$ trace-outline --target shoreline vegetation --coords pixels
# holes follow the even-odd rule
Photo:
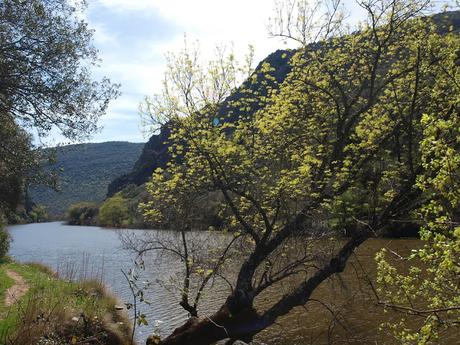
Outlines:
[[[119,302],[98,279],[88,280],[70,281],[62,278],[46,266],[36,263],[21,264],[7,258],[0,261],[0,345],[88,344],[127,345],[133,343],[131,338],[132,328],[125,310],[120,310]],[[7,296],[16,290],[20,290],[19,294]],[[19,282],[21,286],[15,286]]]
[[[59,219],[47,220],[48,222],[61,221],[73,226],[93,226],[105,228],[128,229],[160,230],[143,219],[139,200],[133,200],[123,196],[122,191],[105,200],[100,204],[89,202],[82,202],[72,205],[68,210],[66,219]],[[200,209],[200,216],[194,220],[194,230],[201,231],[226,231],[222,226],[223,221],[214,209],[211,201],[209,206]],[[420,226],[415,222],[408,222],[403,224],[399,224],[390,230],[383,238],[415,238],[420,239]],[[349,237],[353,235],[353,229],[344,229],[343,237]]]
[[[109,197],[101,203],[97,203],[84,201],[71,205],[67,212],[65,221],[70,225],[98,226],[112,228],[147,229],[157,229],[144,217],[142,205],[148,202],[148,194],[144,185],[139,186],[131,185],[123,190]],[[223,217],[217,213],[217,204],[222,201],[215,195],[209,195],[205,203],[196,206],[196,213],[193,218],[194,229],[199,230],[217,230],[222,229],[223,223]]]
[[[133,345],[136,325],[147,325],[146,316],[137,309],[151,280],[137,284],[138,276],[134,270],[124,274],[134,300],[123,307],[98,279],[72,279],[72,267],[59,274],[38,263],[21,264],[6,258],[11,238],[3,226],[12,220],[38,222],[49,218],[39,199],[35,205],[32,185],[62,189],[61,199],[51,196],[50,217],[62,217],[68,208],[68,224],[123,228],[167,229],[176,233],[166,238],[135,230],[123,245],[137,258],[136,267],[147,269],[159,267],[158,257],[170,261],[172,269],[157,279],[157,271],[147,271],[151,276],[174,296],[178,312],[164,299],[155,299],[178,315],[187,315],[172,332],[161,338],[156,331],[145,343],[163,345],[200,345],[249,343],[298,309],[305,308],[307,315],[300,323],[318,327],[309,302],[320,304],[328,313],[327,343],[332,345],[336,324],[365,344],[365,334],[346,324],[353,317],[334,297],[335,290],[320,294],[332,281],[345,292],[348,287],[342,278],[347,269],[361,272],[372,299],[353,293],[352,298],[361,299],[360,318],[372,313],[371,301],[384,314],[391,310],[398,314],[366,329],[372,342],[411,344],[450,344],[450,332],[458,335],[460,322],[460,50],[460,1],[441,1],[442,13],[434,0],[355,0],[363,12],[359,23],[351,24],[346,13],[355,9],[341,1],[277,0],[267,31],[271,37],[295,43],[295,48],[274,53],[254,67],[254,49],[250,46],[244,61],[238,62],[232,48],[216,47],[215,57],[201,61],[199,44],[184,43],[184,49],[166,55],[166,69],[159,94],[147,95],[138,108],[144,125],[158,135],[147,143],[130,173],[124,174],[136,159],[133,153],[129,162],[116,150],[102,152],[73,155],[67,166],[42,163],[54,160],[34,138],[53,138],[56,132],[72,142],[83,142],[100,130],[99,120],[109,109],[109,103],[120,95],[120,85],[105,77],[93,79],[91,67],[100,67],[95,32],[85,20],[86,0],[4,0],[0,7],[0,84],[0,166],[0,345]],[[419,236],[423,242],[403,253],[380,247],[371,248],[362,266],[356,254],[371,239]],[[215,242],[209,234],[195,236],[194,231],[213,230],[230,233]],[[210,309],[201,301],[213,298],[217,304]],[[296,324],[287,324],[280,331],[296,331]],[[364,268],[367,263],[376,269],[371,277]],[[52,253],[61,247],[50,241]],[[146,253],[155,253],[151,260],[143,260]],[[273,298],[268,295],[273,289],[281,293]],[[132,327],[126,309],[134,316]],[[74,179],[67,185],[72,170]],[[342,326],[339,313],[345,314]]]

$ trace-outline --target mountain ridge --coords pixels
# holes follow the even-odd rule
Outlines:
[[[138,186],[148,181],[154,170],[159,167],[164,168],[169,158],[167,150],[167,141],[170,129],[166,127],[161,129],[159,134],[152,135],[143,150],[142,154],[136,162],[132,171],[117,178],[110,183],[107,192],[108,197],[112,196],[130,184]],[[234,101],[245,96],[243,90],[248,87],[251,91],[257,91],[263,95],[266,90],[262,84],[262,80],[266,81],[268,86],[272,86],[273,82],[268,79],[264,79],[263,75],[260,71],[264,63],[269,63],[274,70],[269,74],[275,78],[277,84],[282,83],[291,69],[288,62],[295,52],[295,50],[284,50],[280,49],[270,54],[258,64],[254,72],[257,76],[257,82],[252,84],[247,80],[221,104],[218,112],[218,116],[231,113],[233,119],[237,119],[241,112],[231,105]],[[435,14],[429,17],[433,19],[437,25],[439,33],[447,33],[452,26],[452,31],[456,32],[460,32],[460,11],[448,11]],[[247,112],[247,116],[252,114],[258,109],[254,106]],[[314,49],[321,43],[311,43],[310,47]],[[227,119],[227,121],[232,121],[232,119]]]

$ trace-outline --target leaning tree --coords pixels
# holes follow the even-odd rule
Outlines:
[[[205,71],[199,65],[195,55],[186,50],[171,58],[163,94],[151,100],[150,106],[172,131],[169,140],[171,160],[165,169],[156,169],[147,187],[152,199],[143,206],[146,217],[156,226],[177,230],[176,242],[157,235],[129,238],[127,244],[140,254],[155,251],[169,252],[182,259],[184,275],[180,303],[190,314],[189,320],[165,339],[151,338],[147,342],[165,344],[210,344],[223,339],[250,341],[255,335],[298,306],[307,306],[314,291],[332,277],[343,271],[353,252],[368,238],[384,234],[411,216],[411,211],[420,204],[424,192],[416,186],[417,177],[428,168],[420,153],[424,135],[422,119],[424,112],[440,118],[451,116],[452,95],[447,87],[435,85],[453,83],[446,68],[455,66],[459,41],[457,33],[442,28],[446,24],[425,15],[431,1],[392,0],[364,0],[356,2],[368,15],[356,32],[346,32],[339,1],[327,2],[328,6],[311,8],[302,2],[281,8],[272,28],[273,33],[293,38],[302,44],[290,60],[290,74],[278,85],[271,65],[263,64],[239,90],[242,97],[232,98],[232,111],[221,113],[219,104],[233,89],[240,69],[231,57],[210,63]],[[196,245],[196,234],[193,230],[200,221],[199,205],[212,199],[223,221],[222,229],[228,234],[214,250],[202,255],[197,252],[207,244]],[[207,284],[220,278],[230,286],[228,296],[222,306],[209,317],[200,318],[200,299]],[[256,303],[267,289],[275,288],[287,280],[292,287],[264,310],[257,310]],[[264,83],[263,93],[252,87],[251,83]],[[332,238],[335,248],[319,249]]]

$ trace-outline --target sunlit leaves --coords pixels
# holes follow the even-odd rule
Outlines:
[[[396,308],[421,317],[417,326],[413,327],[413,321],[406,320],[389,326],[395,334],[405,344],[435,344],[445,331],[451,328],[457,328],[460,317],[460,270],[459,266],[460,252],[460,230],[458,217],[460,177],[459,173],[460,169],[460,123],[458,113],[460,103],[459,74],[459,66],[456,60],[456,54],[459,44],[458,36],[449,36],[441,40],[432,38],[427,41],[436,57],[443,57],[443,62],[436,81],[431,81],[430,95],[439,101],[430,103],[420,121],[423,132],[420,143],[422,172],[417,179],[417,186],[425,193],[426,201],[418,211],[423,225],[421,236],[426,242],[424,247],[412,253],[409,262],[415,265],[406,272],[399,272],[387,262],[387,256],[383,253],[378,254],[380,292],[387,306]]]
[[[380,2],[369,2],[369,13],[376,11],[381,14],[378,24],[370,19],[362,31],[343,37],[336,37],[311,46],[304,46],[290,55],[288,76],[280,85],[274,75],[274,67],[265,62],[241,87],[239,97],[226,99],[233,107],[225,107],[189,90],[197,85],[193,76],[200,75],[200,63],[188,63],[179,56],[172,71],[178,79],[173,84],[182,97],[180,102],[168,91],[161,104],[175,115],[167,118],[172,128],[170,139],[170,153],[173,158],[164,170],[157,170],[147,187],[152,199],[144,206],[145,214],[161,226],[182,231],[195,229],[199,206],[211,200],[222,220],[221,229],[233,233],[244,247],[241,258],[250,268],[239,275],[238,281],[248,295],[257,290],[255,272],[273,273],[270,264],[272,259],[278,260],[284,275],[289,269],[288,254],[290,238],[325,236],[333,237],[339,233],[380,235],[397,222],[414,222],[414,210],[432,191],[432,187],[421,192],[415,183],[423,184],[422,175],[434,179],[429,171],[432,166],[423,150],[430,126],[422,114],[431,114],[437,121],[446,116],[457,93],[448,93],[452,71],[458,37],[454,35],[441,36],[428,19],[416,18],[420,8],[413,1],[397,1],[379,9]],[[395,269],[381,261],[382,283],[403,285],[409,295],[419,293],[413,286],[421,271],[412,268],[408,275],[399,275]],[[216,271],[195,259],[187,268],[193,272],[189,277],[205,279]],[[447,256],[437,264],[446,268],[455,266],[451,256]],[[296,269],[309,260],[308,252],[299,262],[291,263]],[[235,79],[229,78],[229,83],[215,82],[213,88],[232,84]],[[221,64],[232,67],[232,60],[221,59]],[[423,330],[423,337],[434,328],[428,325]],[[261,283],[258,287],[262,290],[267,286]]]

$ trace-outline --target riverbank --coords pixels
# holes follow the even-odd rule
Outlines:
[[[369,287],[369,279],[374,279],[376,267],[374,257],[382,247],[404,256],[409,255],[413,249],[420,247],[424,243],[416,239],[371,239],[364,243],[339,278],[328,281],[312,298],[325,304],[311,301],[306,308],[298,308],[279,320],[277,326],[268,329],[258,335],[255,344],[284,345],[309,344],[313,338],[318,345],[329,344],[353,345],[360,344],[380,344],[393,345],[397,342],[391,335],[376,331],[382,323],[394,320],[401,315],[385,311],[376,302],[375,295]],[[13,240],[10,250],[10,255],[20,262],[39,261],[51,267],[65,277],[70,268],[74,272],[73,277],[84,280],[89,277],[101,277],[113,293],[126,303],[132,301],[132,294],[121,270],[128,272],[133,266],[133,256],[131,252],[119,249],[123,246],[120,236],[134,233],[138,236],[174,236],[175,233],[165,230],[117,230],[83,226],[74,227],[58,222],[11,226],[8,230]],[[143,344],[159,323],[159,332],[163,337],[171,333],[187,320],[187,314],[179,304],[180,290],[171,290],[169,283],[181,275],[181,262],[169,256],[163,256],[151,251],[145,258],[145,270],[139,271],[140,277],[139,283],[146,281],[152,282],[145,291],[144,299],[150,304],[138,303],[138,310],[145,315],[149,325],[136,327],[136,339],[139,344]],[[224,303],[230,289],[224,281],[216,280],[212,287],[203,296],[200,307],[203,316],[208,311],[215,311]],[[292,286],[289,282],[258,297],[257,306],[261,310],[274,301],[279,299]],[[217,249],[220,245],[221,233],[217,232],[195,233],[197,241]],[[226,272],[227,279],[233,279],[240,262],[235,261]],[[317,245],[324,252],[334,244],[328,239]],[[455,337],[451,342],[446,341],[442,344],[457,344]],[[396,259],[402,265],[407,261]]]
[[[101,283],[96,281],[89,281],[69,282],[58,278],[56,274],[45,266],[33,263],[29,264],[21,264],[13,262],[0,262],[0,344],[17,345],[48,344],[50,340],[54,344],[92,344],[125,345],[130,344],[131,327],[125,314],[116,308],[117,299],[109,293]]]

